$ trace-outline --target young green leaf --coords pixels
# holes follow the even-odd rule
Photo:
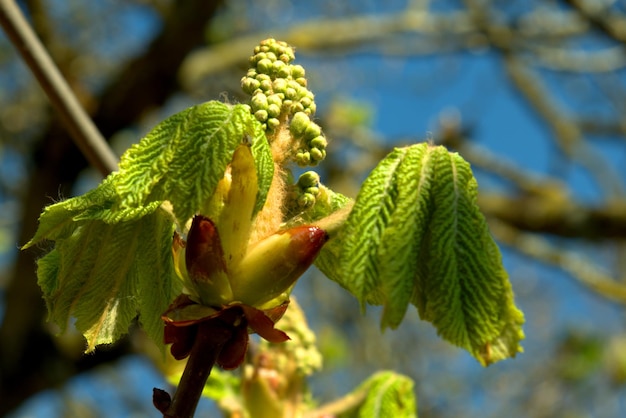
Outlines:
[[[189,108],[170,117],[159,124],[145,137],[122,156],[119,171],[114,183],[122,207],[140,207],[154,201],[168,200],[172,203],[177,220],[182,224],[207,203],[231,160],[235,149],[240,144],[249,140],[252,144],[252,153],[255,159],[260,191],[255,208],[255,213],[262,207],[273,175],[273,164],[268,142],[260,125],[243,105],[228,105],[214,100]]]
[[[125,333],[132,320],[140,313],[140,319],[149,335],[157,342],[162,341],[162,326],[160,315],[181,289],[178,281],[172,280],[173,272],[171,249],[171,237],[173,230],[171,219],[161,209],[137,221],[108,224],[101,221],[85,222],[67,237],[57,239],[55,249],[38,261],[38,282],[43,291],[49,312],[49,319],[54,322],[63,330],[71,317],[76,318],[76,327],[87,337],[87,351],[92,351],[96,345],[112,343]]]
[[[55,248],[38,262],[38,280],[49,310],[49,318],[64,329],[70,317],[76,318],[76,326],[87,338],[89,352],[98,344],[111,343],[125,333],[130,322],[139,314],[143,326],[157,344],[162,345],[163,337],[161,315],[181,289],[180,281],[175,278],[172,257],[172,236],[175,220],[163,204],[167,200],[181,226],[195,213],[202,210],[209,200],[232,159],[234,151],[241,143],[250,144],[258,184],[252,217],[263,205],[273,177],[273,161],[268,142],[260,125],[243,105],[232,106],[217,102],[208,102],[183,111],[167,119],[156,127],[140,142],[122,156],[120,171],[110,175],[95,189],[83,195],[51,205],[43,211],[37,233],[24,249],[45,240],[55,241]]]
[[[382,304],[384,308],[381,323],[382,327],[398,327],[409,303],[415,304],[422,318],[431,322],[443,338],[466,349],[484,365],[512,356],[521,350],[523,315],[514,305],[512,290],[501,261],[500,253],[476,204],[477,186],[469,165],[457,154],[450,153],[443,147],[435,147],[424,143],[394,150],[373,171],[364,183],[349,217],[334,239],[329,240],[315,263],[324,273],[354,294],[362,304]]]

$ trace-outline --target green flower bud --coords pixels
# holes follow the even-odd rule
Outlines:
[[[280,115],[281,111],[281,107],[275,104],[270,104],[267,108],[268,113],[269,117],[273,118],[277,118]]]
[[[281,55],[280,53],[279,60],[286,63],[289,64],[292,60],[288,54],[284,53],[282,53]]]
[[[293,136],[297,138],[303,136],[305,131],[307,127],[311,122],[309,117],[305,113],[301,112],[296,112],[293,116],[290,122],[290,131]]]
[[[275,62],[277,59],[277,57],[275,53],[270,51],[271,52],[267,52],[266,57],[268,59],[273,62]]]
[[[296,162],[298,165],[303,167],[309,165],[311,162],[311,156],[309,152],[308,151],[304,151],[302,152],[298,152],[296,155]]]
[[[257,74],[255,78],[257,80],[260,82],[267,81],[271,81],[271,77],[267,74]]]
[[[268,107],[268,99],[266,95],[262,93],[261,94],[257,94],[253,96],[250,103],[251,103],[252,109],[257,110],[263,109],[267,109]]]
[[[313,102],[311,98],[307,96],[306,96],[301,99],[300,100],[300,104],[305,108],[309,108],[312,103]]]
[[[255,55],[259,53],[260,53],[261,49],[262,48],[258,45],[254,47],[254,51],[253,49]]]
[[[271,92],[272,88],[272,84],[271,80],[265,80],[261,81],[260,89],[265,92]]]
[[[272,94],[267,97],[268,104],[271,105],[276,105],[280,107],[282,106],[283,101],[279,94]]]
[[[309,115],[310,116],[314,115],[316,111],[316,106],[315,102],[313,102],[306,108],[305,109],[305,114]]]
[[[297,91],[295,89],[288,87],[285,91],[285,97],[290,100],[292,100],[296,99],[297,95]]]
[[[283,102],[283,108],[286,109],[290,109],[293,103],[293,100],[287,99],[286,98]]]
[[[306,129],[304,133],[305,138],[310,139],[317,137],[321,135],[321,128],[315,123],[314,122],[310,122]]]
[[[280,123],[279,119],[275,118],[269,118],[267,121],[267,128],[271,130],[274,130],[278,128],[280,124]]]
[[[276,76],[282,78],[287,78],[291,76],[291,67],[288,65],[283,63],[282,61],[276,61],[274,64],[275,72]],[[280,64],[278,67],[275,65],[279,63],[284,64],[284,65],[280,66]]]
[[[325,156],[320,149],[316,148],[312,148],[310,151],[310,155],[311,159],[315,162],[318,162],[323,160]]]
[[[306,193],[310,194],[316,197],[319,195],[319,188],[317,187],[310,187],[306,189]]]
[[[302,87],[307,87],[307,85],[308,83],[306,78],[300,77],[295,79],[296,83]]]
[[[304,112],[304,107],[300,102],[296,102],[291,106],[290,113]]]
[[[312,148],[325,149],[327,146],[327,141],[323,136],[319,136],[314,138],[309,142],[310,147]]]
[[[268,118],[268,113],[266,110],[260,109],[262,110],[257,110],[254,114],[255,118],[260,122],[266,122]]]
[[[280,92],[284,93],[287,87],[287,82],[284,78],[280,78],[273,81],[273,89],[275,93],[279,93]]]
[[[304,189],[312,187],[317,187],[320,181],[320,177],[318,173],[314,171],[307,171],[300,176],[297,183],[300,188]]]
[[[264,74],[270,74],[272,69],[272,62],[269,58],[264,58],[257,62],[257,63],[256,67],[258,72]]]
[[[302,87],[297,82],[292,79],[291,79],[289,80],[288,81],[288,88],[292,88],[297,91],[299,91]]]
[[[258,74],[254,68],[250,68],[247,73],[246,76],[252,78],[256,78]]]
[[[242,88],[245,93],[249,94],[253,94],[253,92],[259,88],[261,83],[257,80],[253,78],[245,77],[243,78],[242,79]]]
[[[299,206],[305,208],[310,207],[314,205],[316,200],[315,196],[309,193],[304,193],[298,197],[297,202]]]
[[[305,68],[300,65],[293,65],[292,68],[292,77],[295,79],[300,78],[304,78],[305,76]]]

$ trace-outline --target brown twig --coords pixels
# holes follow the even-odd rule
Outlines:
[[[24,17],[21,11],[13,0],[0,0],[0,24],[9,38],[33,73],[48,96],[53,106],[58,112],[76,144],[91,164],[105,176],[116,169],[118,159],[80,104],[49,55]]]
[[[169,396],[164,391],[155,388],[153,394],[153,402],[156,408],[162,412],[164,418],[192,418],[207,380],[225,343],[233,336],[232,328],[218,320],[204,321],[199,324],[193,345],[189,357],[173,399],[169,402]]]

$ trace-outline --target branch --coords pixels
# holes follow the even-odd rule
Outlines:
[[[82,107],[66,82],[60,72],[13,0],[0,0],[0,23],[16,48],[37,79],[50,100],[54,108],[58,111],[61,118],[74,141],[88,161],[105,176],[117,168],[117,158]]]
[[[511,28],[495,23],[482,2],[474,0],[465,0],[468,9],[472,14],[475,25],[487,38],[491,46],[503,56],[505,69],[513,85],[528,103],[533,111],[542,119],[551,130],[558,146],[565,155],[578,161],[596,178],[599,186],[603,188],[608,195],[622,195],[623,187],[620,177],[602,155],[588,145],[580,129],[558,106],[552,99],[548,93],[548,89],[535,74],[530,71],[517,54],[515,42],[518,36]]]
[[[480,193],[479,198],[479,206],[486,216],[494,218],[520,230],[543,233],[572,238],[581,238],[589,240],[612,239],[618,240],[626,238],[626,204],[617,202],[610,202],[601,207],[591,207],[578,204],[574,202],[564,193],[558,189],[554,189],[552,194],[546,193],[540,196],[530,196],[510,197],[499,194],[492,194]]]
[[[626,44],[626,32],[625,28],[626,18],[624,15],[619,15],[617,11],[601,10],[603,11],[598,10],[596,4],[596,10],[591,10],[585,1],[577,0],[565,0],[565,3],[569,4],[578,14],[594,28],[608,37],[622,44]]]
[[[587,259],[582,258],[580,254],[565,250],[552,244],[547,240],[532,234],[522,232],[501,222],[495,221],[490,221],[491,230],[499,241],[528,256],[547,264],[555,265],[568,273],[581,284],[595,293],[607,299],[626,305],[626,284],[611,278],[592,262]]]

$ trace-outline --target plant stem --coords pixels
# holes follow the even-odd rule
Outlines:
[[[358,391],[346,395],[334,401],[321,406],[318,408],[304,415],[304,418],[311,418],[327,416],[335,416],[349,411],[359,406],[365,399],[368,393],[369,386]]]
[[[0,0],[0,24],[9,38],[39,82],[54,107],[59,113],[62,119],[74,141],[88,161],[105,176],[117,169],[117,158],[81,105],[47,52],[28,23],[14,0]]]
[[[192,418],[207,380],[224,345],[232,337],[232,328],[223,326],[219,321],[206,321],[199,324],[195,341],[192,347],[186,366],[171,404],[164,414],[164,418]]]

